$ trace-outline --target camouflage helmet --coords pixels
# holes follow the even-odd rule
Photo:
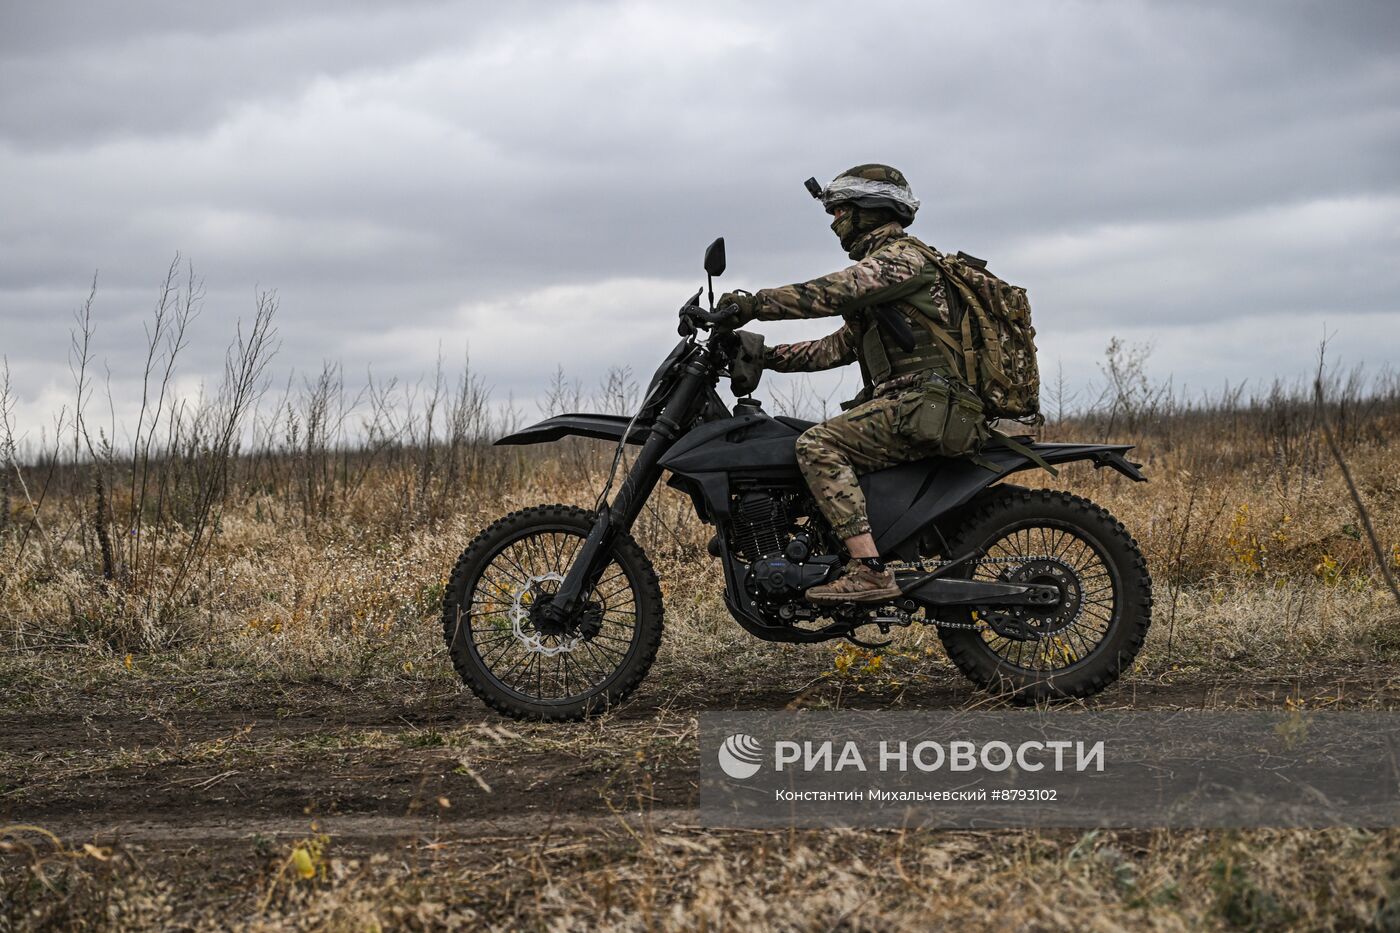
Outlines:
[[[888,165],[872,163],[855,166],[841,173],[819,193],[820,199],[829,214],[838,203],[848,202],[864,208],[887,208],[893,211],[906,227],[912,220],[920,205],[902,172]]]

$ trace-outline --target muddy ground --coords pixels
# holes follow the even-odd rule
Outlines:
[[[80,696],[53,710],[0,714],[0,823],[42,828],[9,831],[8,852],[0,857],[11,886],[35,864],[67,852],[65,866],[106,884],[117,863],[145,878],[174,903],[181,923],[218,925],[219,911],[249,912],[294,903],[289,855],[302,840],[317,840],[317,861],[344,867],[388,862],[409,868],[408,879],[426,865],[487,879],[532,856],[541,866],[580,859],[594,865],[639,846],[639,826],[652,838],[713,837],[694,822],[696,714],[704,710],[854,706],[944,710],[989,703],[951,672],[912,687],[857,689],[824,681],[796,691],[732,688],[721,681],[672,696],[644,685],[632,703],[599,721],[580,725],[534,725],[505,720],[447,682],[406,699],[378,690],[311,682],[282,684],[259,690],[148,691],[162,702],[94,702],[88,713]],[[1392,708],[1400,703],[1400,684],[1386,667],[1283,677],[1231,675],[1163,683],[1126,679],[1093,705],[1101,708],[1170,709],[1243,707]],[[457,892],[463,916],[508,925],[524,917],[510,903],[539,882],[495,878],[506,887]],[[28,892],[33,905],[62,893]],[[317,866],[324,883],[333,883],[325,867]]]
[[[0,715],[0,759],[4,764],[0,817],[9,822],[38,823],[60,834],[104,841],[137,839],[154,846],[212,839],[250,839],[259,833],[304,833],[311,817],[342,841],[428,833],[467,834],[531,831],[542,821],[612,815],[621,789],[633,789],[644,770],[650,781],[652,805],[678,819],[693,803],[696,778],[694,718],[701,710],[799,708],[811,697],[768,690],[721,689],[678,706],[660,702],[645,690],[624,709],[592,725],[521,724],[493,714],[469,695],[451,687],[405,703],[328,686],[304,684],[270,696],[241,698],[234,709],[75,713],[69,711]],[[1280,708],[1288,703],[1337,708],[1391,707],[1400,702],[1400,683],[1388,669],[1279,678],[1236,676],[1171,684],[1123,683],[1094,705],[1100,709]],[[959,683],[846,696],[844,705],[863,708],[954,709],[986,704],[986,698]]]

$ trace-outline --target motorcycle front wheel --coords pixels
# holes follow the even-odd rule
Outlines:
[[[541,611],[556,592],[593,525],[595,514],[577,507],[552,505],[528,508],[503,517],[481,532],[461,554],[449,579],[444,598],[442,624],[449,655],[461,679],[487,706],[517,719],[556,721],[578,720],[602,712],[625,699],[641,683],[657,655],[663,627],[662,598],[656,574],[644,552],[629,535],[618,535],[609,562],[592,591],[584,596],[582,610],[567,630],[556,630]]]

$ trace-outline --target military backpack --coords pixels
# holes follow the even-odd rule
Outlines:
[[[905,352],[915,349],[907,324],[889,320],[894,303],[903,302],[918,311],[917,320],[924,325],[941,348],[954,374],[979,395],[988,419],[1008,419],[1030,424],[1043,424],[1039,398],[1040,380],[1028,299],[1024,288],[1013,286],[989,272],[985,261],[961,252],[951,257],[909,238],[928,261],[922,271],[901,282],[880,288],[842,305],[843,315],[871,308],[882,322],[905,334],[895,342],[906,343]],[[946,283],[945,294],[951,316],[947,329],[931,295],[940,275]]]
[[[952,257],[929,249],[924,254],[944,276],[954,333],[944,328],[925,313],[920,313],[924,323],[948,352],[954,366],[983,401],[988,417],[1038,424],[1045,421],[1040,409],[1040,379],[1030,306],[1025,289],[1005,282],[988,271],[986,262],[961,252]]]

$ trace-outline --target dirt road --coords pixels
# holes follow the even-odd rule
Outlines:
[[[616,714],[586,724],[544,725],[505,721],[448,683],[399,697],[396,685],[351,690],[328,683],[280,683],[261,689],[146,688],[141,702],[94,696],[88,716],[73,709],[0,714],[0,926],[60,928],[413,927],[668,925],[680,910],[747,926],[833,926],[879,902],[880,928],[921,927],[932,902],[977,926],[1030,869],[1048,883],[1088,846],[1155,878],[1158,864],[1187,865],[1207,878],[1224,842],[1191,833],[1169,842],[1140,834],[1022,833],[783,833],[709,830],[695,824],[696,717],[702,710],[861,707],[956,709],[996,704],[949,672],[908,688],[818,681],[794,690],[652,685]],[[1290,677],[1226,676],[1161,683],[1129,678],[1095,704],[1107,708],[1393,708],[1400,704],[1400,683],[1379,667]],[[1084,862],[1074,869],[1104,915],[1119,924],[1137,922],[1143,902]],[[1372,873],[1382,872],[1399,840],[1388,835],[1363,839]],[[1280,890],[1303,903],[1335,882],[1322,865],[1317,877]],[[1058,923],[1053,905],[1026,902],[1018,915],[1027,923]],[[1314,845],[1310,836],[1264,839],[1261,852]],[[1217,907],[1182,901],[1182,923],[1195,924]]]
[[[309,686],[236,709],[29,714],[0,716],[0,821],[41,825],[63,836],[88,841],[137,841],[159,847],[305,835],[312,825],[344,842],[373,843],[406,837],[532,835],[550,826],[616,819],[618,814],[647,809],[654,819],[685,822],[695,788],[694,717],[703,709],[765,709],[835,704],[832,686],[824,685],[806,695],[759,690],[720,691],[676,706],[646,694],[602,722],[559,726],[515,723],[492,714],[468,695],[449,688],[399,705],[329,687]],[[1400,686],[1386,670],[1287,678],[1236,677],[1171,684],[1125,682],[1099,701],[1101,707],[1145,709],[1306,706],[1393,706],[1400,698]],[[952,679],[911,690],[844,694],[845,706],[947,709],[987,702]]]

